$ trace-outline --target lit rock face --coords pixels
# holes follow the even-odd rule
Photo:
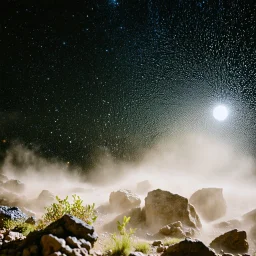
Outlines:
[[[8,220],[19,221],[25,221],[27,219],[27,215],[25,214],[17,207],[0,206],[0,228],[2,228],[4,223],[3,222],[4,219]]]
[[[189,201],[196,209],[200,217],[206,221],[213,221],[224,216],[226,213],[227,205],[226,207],[226,202],[223,196],[221,188],[204,188],[202,189],[197,191],[190,197]]]
[[[247,235],[245,231],[239,231],[235,229],[221,235],[213,240],[210,244],[210,247],[214,249],[217,253],[223,250],[225,252],[238,254],[236,253],[247,253],[249,248],[249,246],[247,240]]]
[[[170,192],[158,189],[152,191],[148,193],[147,197],[145,199],[145,208],[146,224],[151,227],[159,230],[162,226],[167,225],[174,222],[179,221],[184,225],[192,228],[199,229],[201,228],[201,223],[199,218],[193,206],[188,203],[188,199],[183,197],[179,195],[170,193]]]
[[[166,250],[162,255],[163,256],[185,256],[183,255],[190,256],[216,256],[215,252],[211,249],[209,248],[200,241],[198,240],[186,239],[176,244],[169,246]]]
[[[109,199],[110,207],[115,210],[119,212],[123,212],[130,209],[137,207],[139,207],[141,202],[140,198],[129,190],[119,190],[115,192],[111,192]]]

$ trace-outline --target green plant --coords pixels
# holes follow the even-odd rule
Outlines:
[[[135,232],[135,229],[130,228],[129,230],[125,229],[130,220],[130,217],[128,217],[124,216],[122,222],[118,221],[117,224],[117,229],[118,227],[119,234],[114,233],[111,236],[110,242],[109,240],[106,247],[106,250],[110,251],[112,256],[128,256],[131,251],[133,247],[133,239],[132,237]]]
[[[169,246],[180,242],[182,239],[176,238],[165,238],[163,241],[163,245],[165,246]]]
[[[25,236],[26,236],[31,232],[35,230],[35,225],[23,222],[25,221],[23,220],[16,220],[4,219],[3,222],[3,227],[9,230],[10,230],[21,233]]]
[[[83,201],[80,197],[76,195],[72,195],[73,200],[73,204],[68,201],[68,196],[64,199],[60,199],[57,195],[56,197],[57,203],[54,203],[50,205],[51,206],[45,208],[46,212],[42,217],[37,227],[37,229],[41,229],[45,227],[52,222],[53,222],[59,219],[65,214],[70,214],[84,221],[89,224],[93,224],[96,221],[97,217],[95,209],[95,204],[89,205],[83,205]]]
[[[133,247],[135,251],[145,253],[143,254],[147,254],[150,250],[150,246],[148,242],[144,241],[137,241],[133,243]]]

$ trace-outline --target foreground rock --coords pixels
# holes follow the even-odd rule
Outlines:
[[[220,188],[204,188],[202,189],[197,191],[190,197],[189,201],[196,209],[199,214],[204,220],[209,221],[213,221],[224,216],[226,213],[227,205],[226,207],[226,202],[223,196],[222,189]]]
[[[246,253],[248,252],[249,246],[247,240],[247,236],[245,231],[239,231],[236,229],[229,231],[218,237],[213,240],[210,245],[211,248],[215,249],[216,252],[219,252],[223,250],[224,252],[233,253]]]
[[[111,192],[109,199],[109,201],[111,208],[117,211],[122,212],[140,206],[141,202],[140,198],[135,194],[134,194],[129,190],[119,190],[115,192]]]
[[[20,221],[25,221],[27,219],[27,215],[24,213],[17,207],[0,206],[0,228],[3,228],[3,225],[5,220]]]
[[[70,215],[65,215],[60,219],[51,224],[43,230],[39,231],[35,231],[31,233],[23,240],[19,241],[19,240],[3,244],[1,249],[1,253],[5,255],[19,255],[22,251],[22,255],[28,255],[26,256],[35,255],[42,256],[55,255],[78,255],[87,255],[90,253],[90,249],[92,248],[98,237],[95,232],[93,227],[74,217]]]
[[[169,246],[166,250],[162,255],[163,256],[209,256],[216,256],[215,252],[211,249],[209,248],[200,241],[198,240],[186,239],[176,244]]]
[[[199,218],[196,212],[194,207],[188,203],[188,199],[185,198],[176,194],[173,194],[167,191],[163,191],[159,189],[152,191],[148,193],[147,197],[145,199],[145,208],[146,224],[154,229],[159,230],[163,226],[178,221],[182,222],[183,225],[193,228],[197,229],[201,228],[201,223]]]

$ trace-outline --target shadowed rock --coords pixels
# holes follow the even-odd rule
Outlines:
[[[220,252],[222,249],[224,252],[233,253],[246,253],[248,252],[249,246],[247,240],[247,236],[245,231],[239,231],[235,229],[228,232],[227,232],[216,238],[210,243],[210,247],[214,249],[216,250],[214,251]]]
[[[162,255],[163,256],[209,256],[216,256],[215,252],[211,249],[207,247],[204,243],[198,240],[186,239],[176,244],[169,246],[166,250]]]
[[[226,213],[226,208],[227,208],[225,200],[222,193],[222,189],[220,188],[204,188],[202,189],[197,191],[190,197],[189,201],[196,209],[199,214],[204,220],[208,221],[212,221],[224,216]]]

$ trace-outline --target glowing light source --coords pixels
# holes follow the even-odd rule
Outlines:
[[[215,107],[213,111],[213,116],[216,120],[220,121],[224,121],[228,116],[229,113],[227,107],[223,105],[219,105]]]

